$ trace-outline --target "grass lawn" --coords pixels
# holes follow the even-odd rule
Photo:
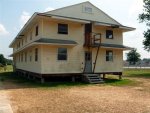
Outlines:
[[[40,81],[35,81],[29,80],[26,78],[20,77],[15,75],[15,73],[12,73],[12,66],[7,66],[7,71],[5,71],[2,69],[1,68],[0,75],[0,81],[5,83],[7,82],[11,82],[15,84],[24,85],[30,87],[43,87],[47,88],[60,87],[65,87],[80,86],[84,86],[91,85],[86,83],[80,82],[74,82],[76,83],[72,82],[47,82],[43,84],[40,83]],[[123,77],[126,77],[121,80],[118,79],[118,75],[117,77],[112,75],[107,76],[107,79],[103,80],[105,81],[103,85],[121,86],[131,85],[135,85],[139,82],[137,82],[129,78],[132,77],[137,77],[150,78],[150,70],[146,69],[125,69],[123,73]]]
[[[125,77],[139,77],[146,78],[150,78],[150,69],[125,69],[123,73]]]

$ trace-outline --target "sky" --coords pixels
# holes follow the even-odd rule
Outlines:
[[[136,28],[136,30],[134,31],[128,32],[123,34],[124,37],[123,42],[124,40],[124,45],[129,46],[135,48],[137,48],[137,51],[141,54],[141,58],[150,58],[150,52],[145,51],[142,43],[144,39],[143,34],[143,33],[146,29],[146,27],[144,23],[139,23],[138,16],[142,12],[143,8],[143,1],[141,0],[0,0],[0,53],[5,54],[3,55],[7,58],[12,53],[12,49],[8,47],[9,45],[16,36],[23,26],[32,15],[35,12],[43,12],[71,5],[87,1],[89,1],[94,5],[102,10],[116,20],[122,24],[126,26],[128,26]],[[126,53],[129,51],[125,51],[127,52],[124,52],[124,59],[126,59]]]

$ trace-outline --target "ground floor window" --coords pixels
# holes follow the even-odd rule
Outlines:
[[[21,62],[23,62],[23,53],[21,53]]]
[[[38,48],[36,48],[35,51],[35,61],[38,61]]]
[[[67,48],[58,48],[58,55],[57,59],[60,60],[67,60]]]
[[[27,52],[25,52],[25,62],[27,62]]]
[[[109,50],[107,50],[106,53],[106,61],[113,61],[113,51]]]

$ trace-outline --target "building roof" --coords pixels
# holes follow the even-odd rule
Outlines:
[[[41,38],[41,39],[34,41],[37,43],[45,43],[58,44],[65,44],[74,45],[78,43],[76,42],[71,40],[67,40],[55,39]]]
[[[114,19],[98,8],[88,1],[81,3],[73,5],[72,5],[65,7],[50,11],[43,13],[45,14],[49,14],[62,16],[66,17],[77,18],[85,20],[87,19],[91,21],[95,21],[100,22],[109,23],[115,25],[122,25]],[[91,11],[93,12],[89,12],[89,13],[85,11],[85,8],[91,8]]]
[[[125,26],[121,24],[114,19],[98,8],[94,6],[94,5],[87,1],[88,2],[85,2],[69,6],[65,7],[50,11],[43,13],[37,13],[37,12],[32,15],[32,16],[23,27],[20,31],[16,37],[9,46],[10,47],[12,47],[16,40],[17,39],[22,38],[22,35],[23,37],[26,30],[31,28],[31,26],[36,24],[36,23],[40,18],[38,17],[45,16],[56,19],[61,19],[69,21],[75,21],[83,23],[94,23],[94,25],[99,25],[103,26],[116,27],[122,29],[124,32],[129,31],[135,30],[135,28]],[[92,10],[92,12],[90,13],[84,12],[85,8],[91,8]]]
[[[121,49],[130,50],[134,48],[132,48],[127,46],[115,44],[110,44],[102,43],[101,42],[100,47],[108,48],[112,48]],[[97,43],[92,46],[94,47],[98,47],[100,45]]]

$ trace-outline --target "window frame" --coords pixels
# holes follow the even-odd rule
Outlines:
[[[25,54],[25,62],[27,62],[27,52],[23,53]]]
[[[69,28],[68,24],[66,24],[58,23],[58,34],[68,35]],[[65,28],[66,30],[67,31],[63,31],[61,30],[62,28],[60,27],[67,27]],[[64,30],[64,28],[62,29]]]
[[[21,62],[23,62],[23,53],[21,53]]]
[[[35,48],[35,62],[38,62],[38,48]]]
[[[84,6],[84,9],[83,9],[85,13],[87,13],[92,14],[93,12],[93,11],[92,7]]]
[[[108,39],[113,39],[114,37],[114,35],[113,30],[106,30],[106,39]],[[112,36],[113,37],[109,38],[110,32]]]
[[[114,59],[114,55],[113,50],[106,50],[106,62],[113,62]],[[110,55],[111,52],[112,55]]]
[[[32,62],[32,58],[33,54],[32,55],[32,50],[30,50],[29,53],[29,61]]]
[[[58,48],[57,51],[57,60],[60,61],[67,61],[68,59],[68,49],[66,48]],[[65,49],[65,53],[61,53],[59,50],[61,49]],[[63,59],[64,58],[60,59],[61,57],[61,56],[66,57]]]
[[[32,40],[32,30],[30,33],[30,40]]]
[[[39,28],[38,24],[35,28],[35,36],[38,36],[39,34]]]

